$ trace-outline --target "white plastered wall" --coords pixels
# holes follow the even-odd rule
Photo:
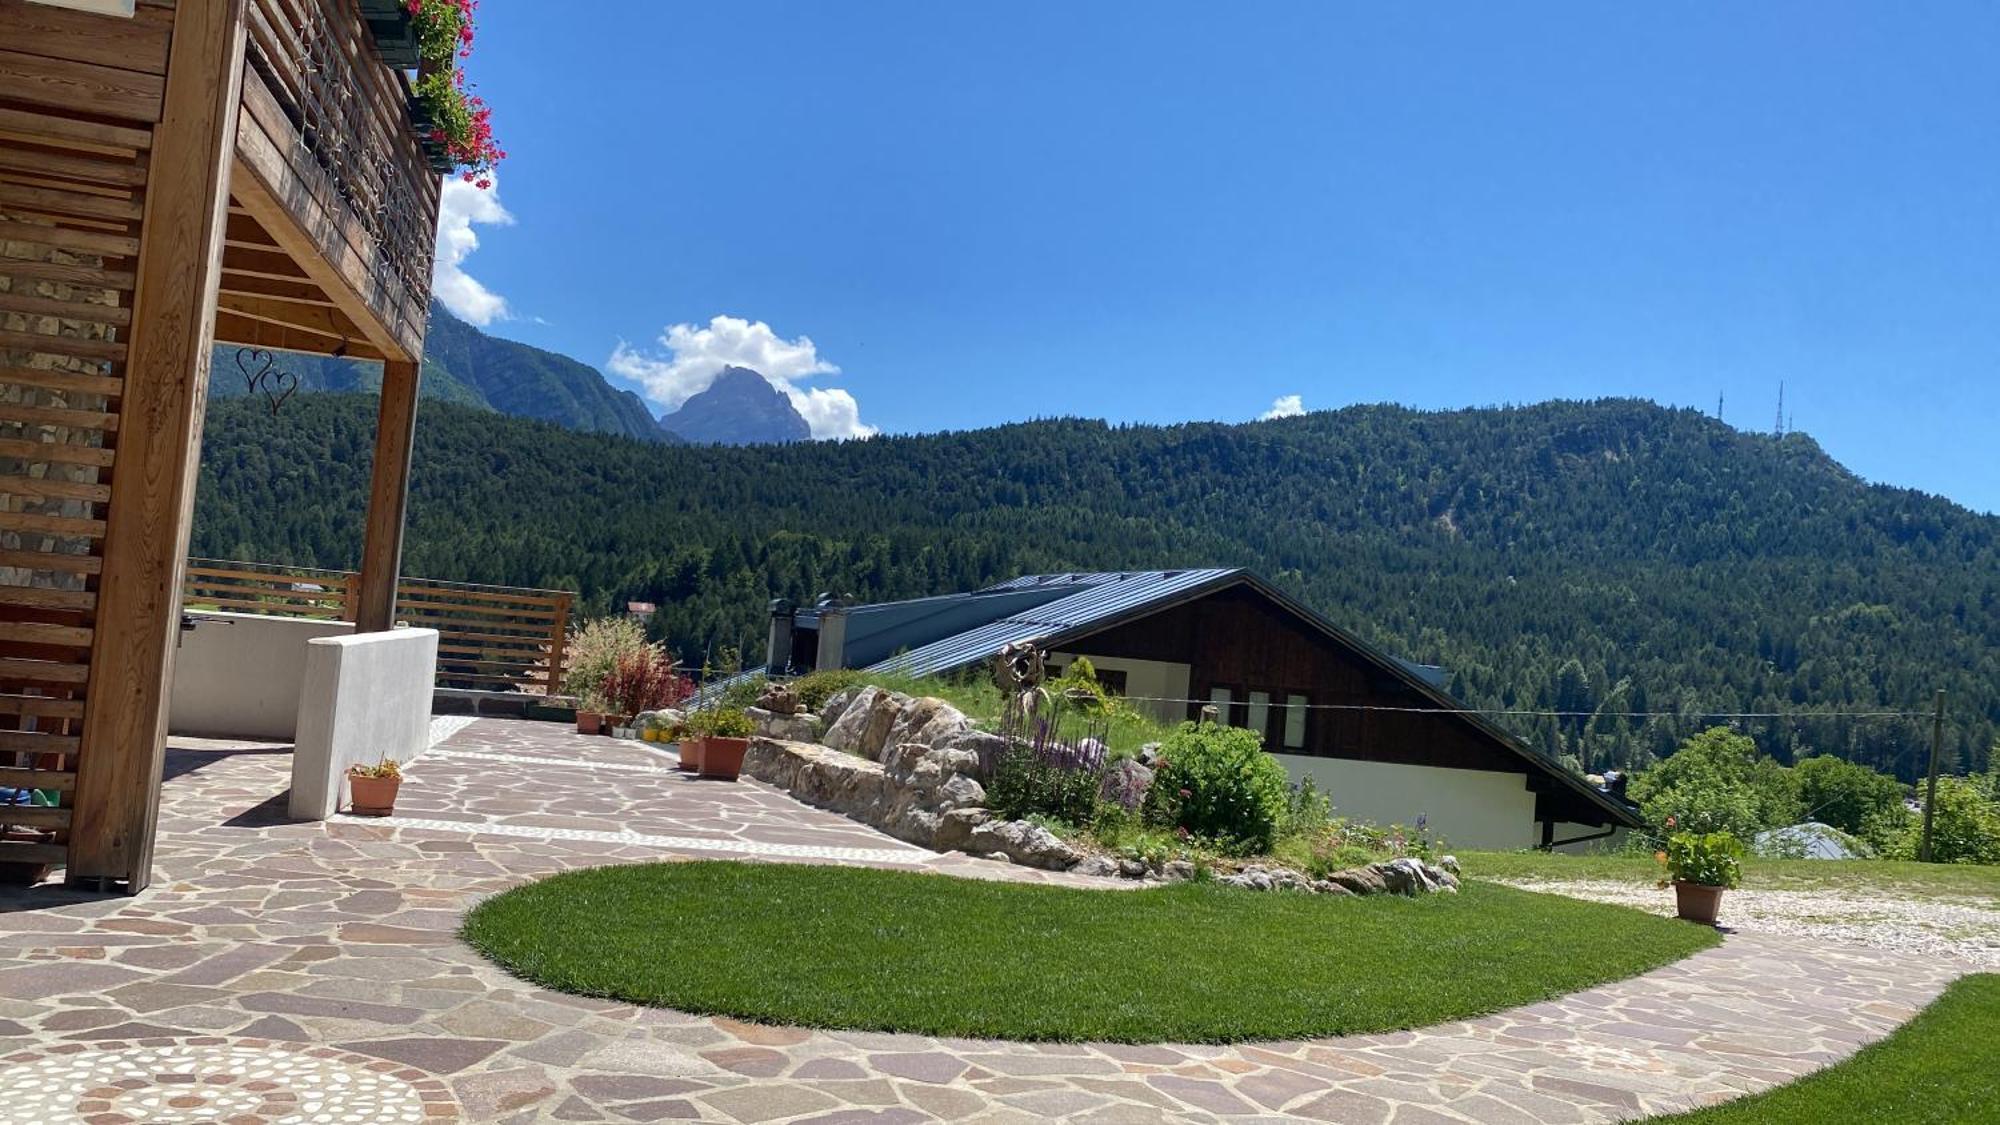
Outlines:
[[[290,811],[295,818],[323,820],[331,816],[346,799],[345,770],[357,763],[373,764],[385,758],[407,763],[428,748],[431,706],[436,669],[438,634],[434,629],[402,628],[394,630],[310,641],[293,763]]]
[[[287,742],[294,740],[307,660],[309,640],[351,634],[355,626],[346,622],[266,615],[197,611],[188,613],[194,627],[179,633],[169,708],[169,730],[177,734]]]
[[[1187,664],[1097,656],[1087,652],[1053,652],[1048,659],[1050,664],[1066,667],[1079,656],[1089,660],[1095,669],[1102,671],[1119,671],[1126,675],[1126,695],[1134,698],[1184,700],[1189,697],[1191,670]],[[1169,724],[1181,722],[1187,718],[1186,704],[1147,702],[1134,704],[1135,709],[1145,712],[1156,721]]]
[[[1534,817],[1535,797],[1526,787],[1523,775],[1517,773],[1443,768],[1396,763],[1281,754],[1275,755],[1295,781],[1310,776],[1335,805],[1335,814],[1384,826],[1395,824],[1413,826],[1419,814],[1426,816],[1429,833],[1454,848],[1489,850],[1515,850],[1534,846],[1540,843],[1540,826]]]

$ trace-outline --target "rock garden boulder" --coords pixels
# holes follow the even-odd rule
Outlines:
[[[1027,821],[1015,820],[998,822],[989,821],[976,827],[960,850],[976,855],[1001,856],[1016,864],[1051,870],[1069,870],[1083,858],[1078,851],[1045,828]]]
[[[745,713],[753,722],[756,734],[766,737],[789,741],[808,742],[816,741],[820,735],[821,722],[819,717],[809,712],[783,713],[775,712],[758,707],[747,708]]]
[[[840,710],[839,717],[825,733],[824,740],[826,746],[872,759],[878,758],[893,726],[904,705],[912,701],[907,696],[871,687],[862,690]]]

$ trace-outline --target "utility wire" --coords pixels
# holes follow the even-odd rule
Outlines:
[[[1275,699],[1266,704],[1275,711],[1297,707],[1318,710],[1522,717],[1741,719],[1792,719],[1845,718],[1868,719],[1930,717],[1930,712],[1902,710],[1857,711],[1721,712],[1637,711],[1620,712],[1392,706],[1369,704],[1286,703]],[[1147,702],[1210,705],[1221,706],[1217,700],[1122,695],[1114,697],[1125,702]],[[1248,705],[1247,700],[1231,698],[1229,706]]]

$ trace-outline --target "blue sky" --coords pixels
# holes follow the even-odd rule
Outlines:
[[[1990,4],[1367,5],[1319,3],[611,3],[563,5],[487,0],[471,69],[509,152],[496,198],[512,223],[472,223],[450,290],[494,332],[578,356],[671,406],[729,358],[758,358],[799,391],[819,432],[951,430],[1058,412],[1133,421],[1254,418],[1292,394],[1309,410],[1387,400],[1430,408],[1625,394],[1714,409],[1742,428],[1769,429],[1780,379],[1795,423],[1864,477],[1940,492],[1985,511],[2000,509],[1993,429],[2000,407],[2000,8]]]

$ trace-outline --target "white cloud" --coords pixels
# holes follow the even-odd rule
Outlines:
[[[857,400],[845,390],[799,386],[802,381],[815,376],[840,374],[840,367],[822,358],[810,337],[782,338],[764,322],[717,314],[705,327],[686,322],[669,326],[657,340],[665,355],[651,355],[620,341],[607,362],[608,369],[640,384],[647,398],[668,410],[676,409],[689,398],[707,388],[724,368],[738,365],[758,372],[785,394],[808,423],[814,439],[840,439],[871,436],[878,431],[859,422]]]
[[[490,188],[483,190],[454,176],[447,176],[442,185],[432,288],[433,294],[450,312],[471,324],[484,326],[509,315],[507,300],[465,272],[462,264],[480,244],[473,224],[512,225],[515,218],[499,203],[497,177]]]
[[[1259,416],[1259,420],[1270,420],[1300,416],[1306,413],[1301,394],[1290,394],[1276,398],[1269,409]]]

